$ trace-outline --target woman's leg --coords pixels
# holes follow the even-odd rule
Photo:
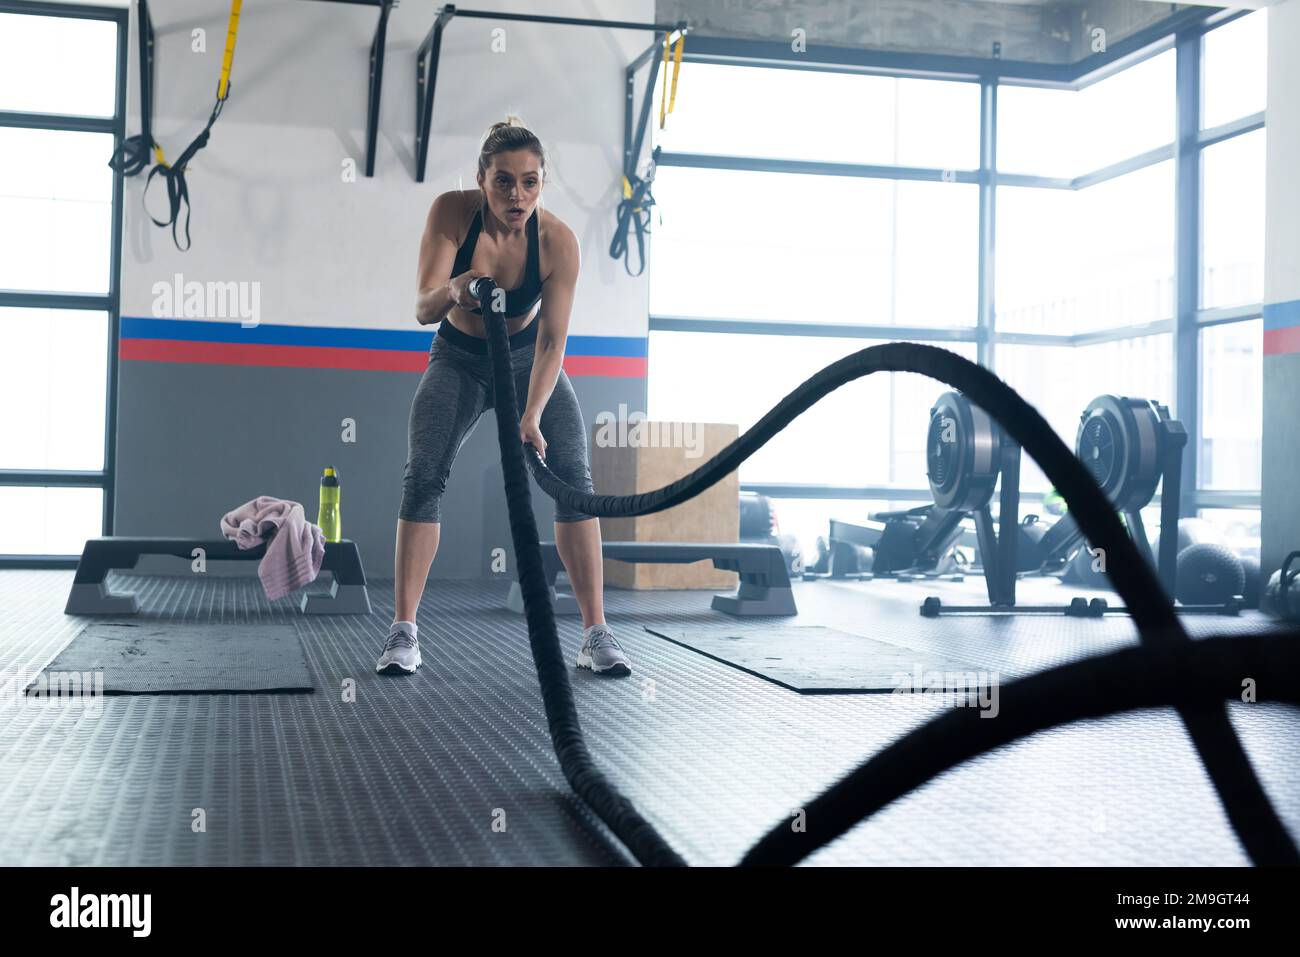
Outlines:
[[[603,564],[599,520],[556,503],[555,539],[558,552],[567,572],[582,614],[584,630],[596,624],[605,624],[603,601]],[[573,487],[593,492],[585,428],[578,400],[566,373],[562,369],[540,420],[540,429],[547,444],[546,465],[561,479]],[[515,390],[526,398],[529,373],[521,375]]]
[[[395,612],[394,621],[408,621],[415,623],[419,605],[433,559],[436,555],[440,537],[440,522],[414,522],[398,519],[394,563],[395,573]]]
[[[584,630],[595,624],[604,624],[603,593],[603,564],[599,520],[593,517],[582,521],[555,522],[555,537],[557,549],[572,583],[575,597],[581,610]],[[547,438],[549,458],[549,438]],[[544,428],[542,434],[546,437]]]
[[[429,361],[412,402],[408,430],[408,455],[403,478],[403,493],[397,526],[394,561],[395,583],[395,621],[415,621],[429,571],[440,541],[440,502],[456,455],[486,407],[488,394],[469,361],[435,338]]]

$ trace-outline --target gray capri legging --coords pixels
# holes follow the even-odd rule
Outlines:
[[[466,335],[443,320],[430,349],[428,362],[411,404],[408,432],[408,454],[404,469],[400,518],[405,521],[427,523],[440,522],[440,502],[455,458],[485,410],[493,407],[492,370],[486,340]],[[559,478],[574,487],[594,493],[588,460],[585,427],[574,388],[562,368],[540,420],[540,430],[546,442],[545,463]],[[517,405],[521,413],[526,405],[534,355],[538,319],[534,319],[525,329],[509,337]],[[575,522],[593,517],[556,502],[556,522]]]

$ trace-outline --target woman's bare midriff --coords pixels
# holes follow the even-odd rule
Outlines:
[[[455,305],[448,313],[444,320],[452,325],[459,331],[467,335],[486,340],[486,333],[481,316],[466,311]],[[519,316],[506,319],[506,329],[508,335],[513,335],[526,328],[535,317],[538,311],[535,307],[529,313]]]

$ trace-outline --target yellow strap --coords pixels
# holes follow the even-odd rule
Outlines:
[[[684,46],[684,33],[679,33],[672,60],[673,64],[670,93],[668,76],[669,54],[671,43],[671,35],[666,33],[664,43],[664,84],[660,110],[660,130],[665,128],[666,114],[672,112],[674,107],[680,67]]]
[[[223,100],[228,96],[229,81],[233,60],[242,0],[232,0],[227,36],[217,95],[219,100]]]
[[[623,185],[623,195],[624,199],[630,199],[633,193],[631,185],[626,175],[624,175],[622,179]]]
[[[165,167],[169,166],[166,162],[162,147],[155,143],[154,150],[156,164]]]
[[[680,33],[678,39],[675,50],[671,93],[668,108],[668,112],[672,112],[674,107],[678,81],[679,72],[682,59],[684,44],[684,33]]]
[[[664,129],[666,114],[666,106],[669,85],[668,80],[669,48],[670,50],[669,37],[666,33],[664,41],[663,70],[664,80],[659,119],[660,123],[660,129]]]

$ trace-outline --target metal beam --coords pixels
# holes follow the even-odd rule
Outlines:
[[[882,486],[837,486],[791,483],[754,483],[742,482],[740,488],[744,491],[751,491],[773,498],[848,499],[876,499],[906,501],[931,501],[934,493],[929,489]]]
[[[322,0],[322,2],[346,3],[380,8],[380,17],[370,46],[367,103],[367,121],[365,173],[366,177],[373,177],[381,96],[383,65],[386,43],[386,28],[391,9],[398,0]]]
[[[417,50],[416,61],[416,134],[415,138],[416,164],[415,176],[416,182],[424,182],[430,136],[433,107],[443,30],[456,11],[452,4],[439,9],[435,22]]]
[[[1065,83],[1070,79],[1070,65],[1032,63],[979,57],[912,53],[809,43],[803,51],[796,52],[789,41],[701,36],[695,36],[683,60],[714,64],[873,74],[882,74],[972,80],[993,76],[1010,75],[1041,81]]]
[[[1122,326],[1070,335],[1069,345],[1074,346],[1085,346],[1172,332],[1176,323],[1171,319],[1163,319],[1141,324]]]
[[[1197,491],[1195,498],[1196,508],[1259,509],[1261,505],[1261,492],[1253,490],[1209,490],[1203,489]]]
[[[379,19],[370,49],[367,120],[367,149],[365,171],[366,177],[373,177],[377,142],[377,130],[379,121],[384,57],[386,44],[386,32],[388,20],[394,0],[381,0]]]
[[[1061,177],[1050,177],[1027,174],[996,172],[993,175],[994,184],[998,186],[1024,187],[1071,190],[1075,188],[1072,179]]]
[[[1230,138],[1264,128],[1266,112],[1259,112],[1212,128],[1198,131],[1197,141],[1200,146],[1207,147]]]
[[[1196,315],[1196,323],[1203,328],[1209,326],[1261,318],[1263,311],[1263,303],[1253,303],[1231,307],[1221,307],[1210,309],[1199,310]]]
[[[861,178],[876,178],[976,184],[980,182],[980,172],[976,170],[949,170],[934,168],[797,160],[729,155],[661,152],[658,163],[659,167],[670,166],[696,168],[842,176]]]
[[[124,172],[120,169],[113,169],[112,235],[108,305],[109,330],[106,363],[106,388],[104,434],[104,467],[101,526],[103,535],[114,535],[115,519],[119,382],[121,287],[121,256],[124,228]],[[127,138],[127,80],[129,57],[128,18],[125,9],[118,28],[117,51],[119,67],[116,91],[114,156]],[[152,111],[153,30],[151,22],[141,29],[141,38],[148,32],[148,65],[141,64],[141,69],[149,69],[149,103],[145,105]]]
[[[631,165],[623,171],[630,178],[635,172],[635,168],[641,153],[649,123],[654,91],[660,69],[661,59],[658,55],[650,58],[644,93],[635,132],[629,151]],[[656,52],[664,46],[666,34],[656,33],[652,47]]]
[[[1183,456],[1180,492],[1180,516],[1193,515],[1196,507],[1197,469],[1201,443],[1199,405],[1199,330],[1197,323],[1201,253],[1200,234],[1200,148],[1198,144],[1202,66],[1201,58],[1202,40],[1200,31],[1186,31],[1177,37],[1175,160],[1175,304],[1174,361],[1176,416],[1183,424],[1191,442],[1191,453]]]
[[[575,26],[599,27],[609,29],[644,30],[655,32],[657,42],[639,56],[628,69],[625,87],[633,84],[632,76],[644,60],[652,56],[664,42],[659,34],[687,33],[688,23],[683,20],[672,24],[566,17],[461,9],[452,4],[446,4],[439,8],[433,25],[418,49],[416,59],[416,182],[423,182],[426,169],[434,98],[443,29],[456,17]],[[629,140],[627,129],[630,116],[630,105],[625,109],[624,172],[634,171],[628,164],[635,164],[643,138],[657,69],[652,71],[649,90],[642,112],[642,122],[633,141]]]
[[[50,292],[7,290],[0,290],[0,307],[110,311],[113,307],[112,295],[74,294]]]
[[[107,468],[102,471],[68,470],[40,470],[0,469],[0,486],[49,487],[103,487],[109,475]]]
[[[647,328],[651,331],[719,332],[733,334],[774,335],[794,335],[806,337],[815,337],[880,339],[888,341],[904,340],[959,341],[977,342],[978,332],[975,327],[928,327],[786,321],[732,319],[711,317],[669,316],[651,314]]]
[[[1080,190],[1137,171],[1173,158],[1175,151],[1174,144],[1167,144],[1074,178],[1070,184],[1071,189]]]
[[[13,127],[30,129],[57,130],[112,133],[115,127],[114,117],[99,117],[20,112],[0,111],[0,127]]]
[[[123,20],[127,12],[125,8],[106,7],[101,5],[43,2],[21,0],[21,2],[0,2],[0,13],[13,13],[52,17],[63,17],[72,19]]]
[[[461,9],[453,7],[454,15],[461,17],[541,23],[575,26],[587,26],[614,29],[641,30],[662,33],[670,33],[684,27],[684,20],[673,23],[658,23],[580,18]]]
[[[998,84],[995,78],[986,78],[981,84],[980,109],[980,149],[978,233],[978,281],[976,327],[978,331],[977,362],[987,368],[992,368],[996,341],[995,314],[995,224],[997,172],[997,110]]]

